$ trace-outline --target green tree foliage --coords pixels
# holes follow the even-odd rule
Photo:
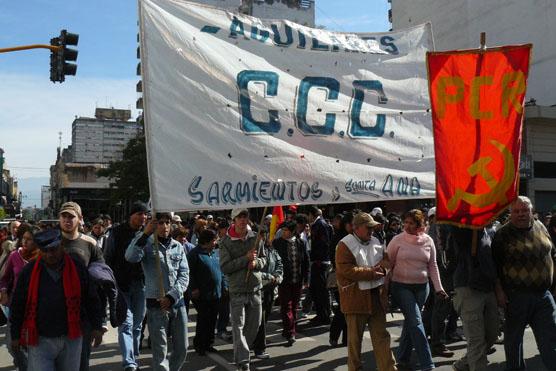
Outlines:
[[[126,200],[137,200],[148,201],[149,197],[149,190],[145,135],[139,135],[138,137],[129,141],[123,152],[123,157],[121,161],[111,162],[107,168],[98,171],[98,175],[109,178],[111,182],[110,184],[111,190],[111,203],[114,204]]]
[[[0,220],[4,219],[7,215],[5,211],[1,206],[0,208]]]

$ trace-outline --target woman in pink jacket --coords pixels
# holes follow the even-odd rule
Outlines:
[[[22,224],[17,231],[17,245],[15,250],[9,256],[5,265],[3,274],[0,280],[0,304],[9,308],[11,300],[11,296],[16,286],[18,277],[21,271],[26,264],[38,256],[38,250],[33,241],[33,234],[32,227],[28,224]],[[21,351],[15,352],[11,348],[10,330],[8,329],[6,337],[9,351],[13,358],[14,364],[19,371],[27,371],[27,358],[25,353]]]
[[[435,367],[421,317],[421,310],[429,293],[429,278],[432,282],[436,293],[442,298],[448,297],[442,286],[436,261],[436,252],[432,238],[425,233],[425,216],[422,211],[414,209],[406,212],[403,218],[404,232],[395,236],[387,246],[387,253],[392,269],[390,289],[394,303],[398,305],[404,316],[404,322],[397,355],[398,370],[411,370],[410,360],[412,349],[415,348],[420,364],[418,370],[430,370]]]

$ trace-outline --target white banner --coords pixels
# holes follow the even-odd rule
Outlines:
[[[434,197],[434,154],[425,60],[425,52],[433,49],[430,24],[398,32],[359,34],[339,33],[305,27],[288,21],[259,19],[189,2],[168,0],[140,0],[141,56],[149,173],[153,206],[160,211],[176,211],[297,204],[324,204]]]

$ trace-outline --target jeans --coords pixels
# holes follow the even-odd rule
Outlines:
[[[82,341],[81,337],[71,340],[64,336],[55,338],[39,337],[38,346],[28,346],[28,369],[34,371],[74,371],[79,369],[80,364]]]
[[[262,290],[262,316],[260,325],[255,339],[253,345],[253,347],[255,354],[259,354],[263,353],[266,349],[266,323],[271,313],[274,302],[274,287]]]
[[[79,371],[89,371],[89,365],[91,350],[91,327],[89,322],[82,324],[82,342],[81,355]]]
[[[329,336],[330,342],[338,342],[341,334],[342,336],[341,342],[343,345],[347,344],[347,327],[346,320],[344,315],[341,311],[340,297],[339,293],[337,289],[333,289],[332,292],[337,304],[337,305],[334,309],[334,316],[331,323],[330,328],[330,332]]]
[[[156,308],[149,308],[147,318],[150,340],[151,338],[152,360],[153,371],[179,371],[185,362],[188,344],[187,331],[187,316],[185,306],[181,306],[177,308],[172,308],[171,312],[166,311]],[[172,341],[172,351],[168,361],[167,357],[168,349],[168,331],[171,335]]]
[[[464,333],[467,341],[467,352],[464,357],[454,363],[454,367],[458,370],[479,371],[483,371],[487,369],[487,352],[494,343],[498,335],[499,323],[498,309],[496,299],[494,292],[484,292],[472,289],[468,287],[457,287],[455,290],[455,295],[453,299],[454,305],[462,320]]]
[[[311,264],[310,277],[310,290],[312,299],[315,305],[316,317],[317,318],[325,323],[330,321],[331,310],[329,290],[326,286],[327,278],[330,264],[325,264],[318,262],[314,262]]]
[[[302,285],[301,283],[289,284],[282,283],[279,287],[278,291],[280,304],[283,328],[282,336],[287,339],[295,337],[296,333],[297,307],[299,303],[301,295]]]
[[[428,370],[435,367],[426,335],[421,316],[421,310],[426,300],[429,293],[429,287],[428,283],[420,284],[407,284],[391,281],[391,291],[393,299],[404,315],[404,321],[399,348],[397,354],[397,362],[403,364],[409,364],[412,349],[415,348],[420,365],[420,369],[424,370]]]
[[[139,346],[141,335],[142,322],[145,315],[146,302],[144,285],[140,282],[133,282],[130,286],[129,290],[123,293],[128,307],[126,319],[118,328],[118,340],[122,356],[122,364],[123,368],[130,367],[138,367],[136,359],[139,355]]]
[[[249,364],[250,360],[249,347],[253,342],[256,336],[261,320],[262,315],[261,302],[261,293],[260,291],[251,293],[230,293],[232,330],[234,350],[234,362],[238,365]]]
[[[197,317],[195,335],[193,342],[194,348],[198,351],[205,351],[213,345],[220,300],[218,299],[207,300],[193,299],[192,301],[197,312]]]
[[[506,294],[508,298],[508,302],[506,310],[505,333],[504,347],[506,358],[506,370],[523,370],[526,368],[523,356],[523,336],[526,325],[529,324],[535,337],[542,361],[547,369],[553,370],[556,363],[556,307],[554,299],[548,290],[542,292],[528,291],[511,291],[507,290]]]
[[[226,332],[230,319],[230,298],[229,293],[224,292],[220,300],[218,311],[217,330],[218,333],[222,332]]]

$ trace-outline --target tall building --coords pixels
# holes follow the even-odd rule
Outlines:
[[[11,217],[15,217],[15,215],[20,213],[21,205],[21,195],[18,188],[18,183],[11,174],[5,163],[4,150],[0,147],[0,207],[3,208],[7,216]]]
[[[49,205],[56,212],[63,202],[74,201],[81,205],[86,217],[93,217],[99,214],[108,212],[110,208],[109,199],[110,182],[107,178],[99,177],[97,173],[101,169],[107,168],[109,163],[120,160],[123,154],[123,150],[130,140],[138,135],[142,130],[141,126],[134,121],[130,121],[132,111],[110,108],[96,108],[95,118],[81,117],[76,118],[72,124],[72,144],[64,149],[58,148],[58,154],[56,162],[50,169],[51,175],[50,179],[51,199]]]
[[[95,114],[95,118],[80,117],[76,118],[72,124],[72,144],[71,148],[72,162],[81,163],[97,163],[101,164],[110,162],[120,160],[122,156],[122,151],[131,138],[135,138],[141,129],[139,125],[134,121],[129,121],[131,114],[131,110],[124,110],[97,108]]]
[[[431,21],[436,51],[479,48],[481,32],[485,32],[487,47],[516,44],[533,43],[533,50],[527,89],[522,155],[520,167],[522,171],[520,186],[520,193],[526,195],[532,199],[537,210],[543,212],[548,211],[556,205],[556,134],[556,89],[556,75],[553,71],[556,61],[554,50],[556,43],[556,2],[552,1],[491,0],[487,1],[471,0],[389,0],[391,4],[390,19],[394,30],[409,27]]]
[[[48,208],[51,198],[51,187],[48,185],[45,185],[41,186],[41,208],[44,209]]]

